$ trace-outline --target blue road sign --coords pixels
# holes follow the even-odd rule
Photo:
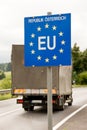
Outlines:
[[[50,66],[71,65],[71,15],[69,12],[68,14],[54,15],[50,15],[34,17],[26,17],[24,20],[24,36],[25,40],[24,51],[24,60],[25,66]]]

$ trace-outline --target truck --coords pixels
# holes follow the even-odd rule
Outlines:
[[[34,110],[34,107],[37,106],[47,107],[47,98],[48,94],[47,83],[47,67],[34,67],[36,66],[28,67],[24,66],[24,45],[14,45],[13,43],[12,48],[11,62],[12,64],[12,95],[18,95],[17,104],[22,104],[23,109],[26,111],[30,111]],[[65,66],[59,65],[61,66],[56,66],[52,67],[52,100],[53,108],[55,108],[59,110],[64,110],[65,103],[68,103],[69,106],[71,106],[73,101],[72,94],[72,66]],[[20,94],[21,96],[23,98],[20,98]]]

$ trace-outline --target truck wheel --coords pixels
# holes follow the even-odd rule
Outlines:
[[[34,107],[35,106],[30,106],[29,109],[31,111],[33,111]]]
[[[63,111],[65,107],[64,104],[61,106],[60,105],[58,109],[62,111]]]
[[[72,102],[70,102],[69,101],[68,106],[72,106]]]
[[[25,111],[28,111],[28,108],[24,108]]]

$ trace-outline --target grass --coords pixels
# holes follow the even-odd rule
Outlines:
[[[11,72],[5,72],[5,76],[6,76],[4,79],[0,80],[0,89],[7,89],[11,88]]]
[[[17,98],[17,96],[12,96],[10,92],[9,94],[0,95],[0,101],[3,100],[5,100],[13,98]]]
[[[0,81],[0,89],[3,87],[1,87],[3,79],[1,80]]]
[[[3,100],[9,99],[13,97],[12,96],[11,94],[3,94],[5,95],[0,95],[0,101]]]
[[[5,72],[6,77],[7,79],[11,79],[11,72],[9,71],[10,72]]]
[[[0,90],[3,89],[2,85],[5,78],[1,80],[0,81]]]
[[[78,88],[83,87],[87,87],[87,85],[75,85],[77,84],[71,86],[74,88]]]
[[[4,79],[0,80],[0,90],[3,89],[7,89],[11,88],[11,72],[9,71],[10,72],[5,72],[5,76],[6,76]],[[12,98],[17,97],[15,96],[13,97],[11,94],[11,93],[7,94],[4,94],[0,95],[0,101],[3,100],[9,99]]]

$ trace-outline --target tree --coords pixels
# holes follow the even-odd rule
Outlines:
[[[79,74],[78,75],[77,84],[82,84],[83,85],[87,84],[87,71],[86,71],[84,72],[83,72]]]
[[[75,43],[73,48],[72,49],[72,60],[73,68],[73,72],[77,73],[77,74],[83,71],[82,60],[83,55],[81,51],[80,50],[79,46],[77,46],[77,43]]]
[[[0,64],[0,70],[5,71],[3,72],[10,71],[11,71],[11,63],[4,63]]]
[[[87,71],[87,48],[83,53],[82,63],[83,65],[82,64],[83,68],[83,71]]]
[[[6,67],[6,71],[11,71],[11,63],[8,63]]]
[[[0,80],[4,78],[5,78],[5,76],[4,72],[0,70]]]

